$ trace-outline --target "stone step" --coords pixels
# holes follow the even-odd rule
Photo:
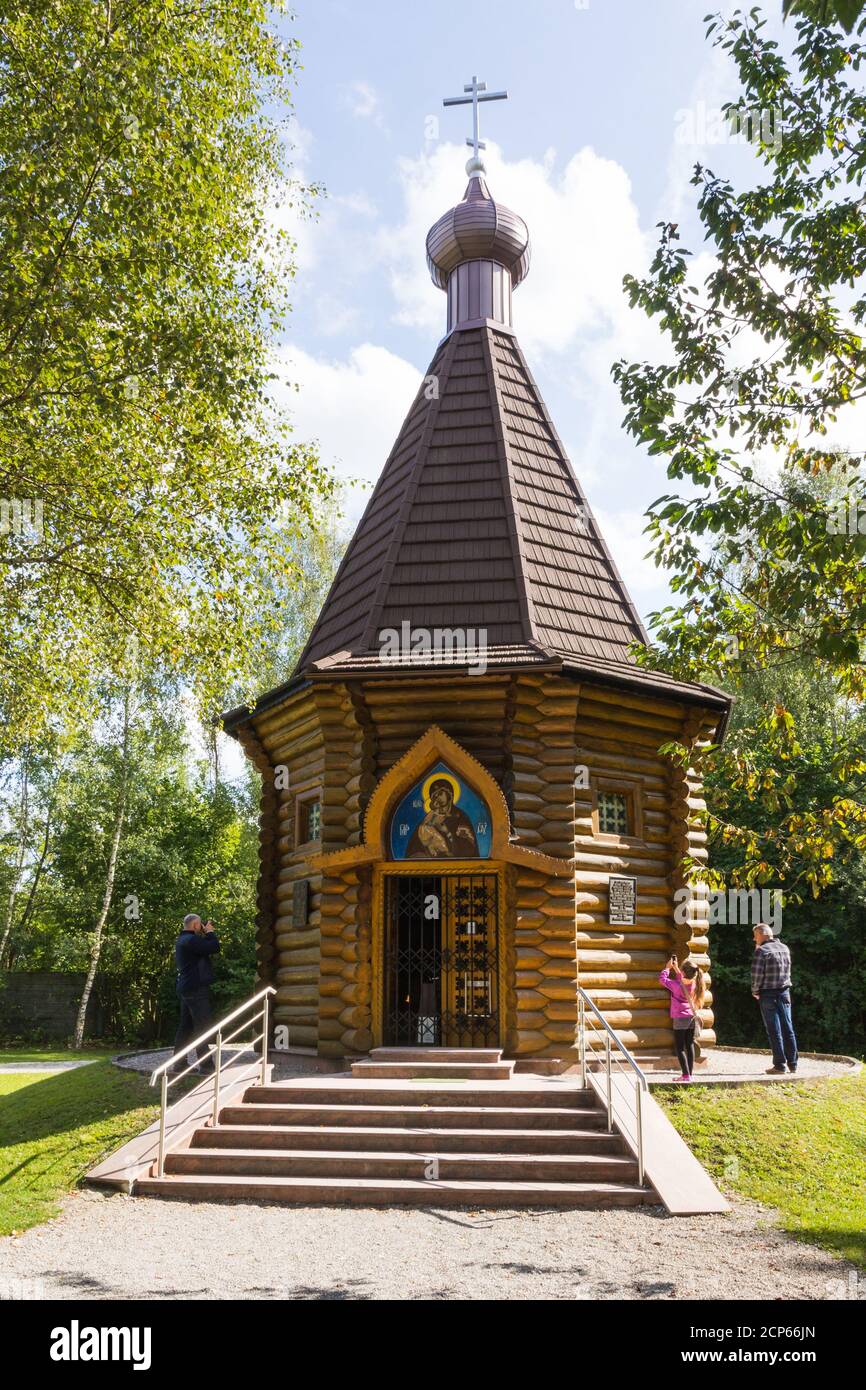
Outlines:
[[[528,1087],[520,1082],[479,1082],[469,1085],[459,1080],[439,1083],[427,1078],[414,1082],[403,1079],[390,1081],[350,1078],[345,1081],[341,1079],[326,1084],[288,1082],[248,1087],[243,1096],[244,1103],[252,1105],[326,1105],[390,1107],[417,1106],[426,1104],[480,1108],[571,1108],[578,1111],[594,1110],[596,1104],[594,1092],[575,1086]]]
[[[420,1046],[416,1047],[398,1047],[378,1047],[371,1050],[368,1060],[376,1062],[463,1062],[472,1064],[483,1063],[495,1063],[502,1060],[502,1049],[486,1048],[453,1048]]]
[[[403,1105],[397,1111],[393,1105],[361,1104],[243,1104],[224,1107],[219,1116],[220,1125],[276,1125],[394,1127],[396,1119],[401,1127],[422,1128],[465,1128],[468,1120],[473,1128],[574,1130],[576,1123],[601,1130],[607,1124],[603,1112],[585,1107],[558,1108],[509,1106],[473,1107],[469,1115],[465,1106],[451,1104],[452,1097],[449,1092],[448,1104],[436,1105],[425,1104]]]
[[[462,1080],[511,1081],[515,1062],[503,1062],[434,1061],[426,1060],[420,1061],[363,1060],[352,1064],[352,1077],[364,1079],[402,1079],[425,1078],[447,1081]]]
[[[446,1206],[510,1207],[547,1206],[597,1209],[658,1203],[653,1190],[626,1183],[585,1182],[552,1183],[400,1179],[301,1177],[283,1176],[262,1178],[234,1175],[213,1176],[189,1174],[141,1179],[136,1183],[136,1194],[204,1200],[229,1199],[315,1205],[328,1204],[352,1204],[373,1206],[422,1205],[436,1208]]]
[[[450,1128],[399,1128],[350,1126],[258,1125],[253,1122],[199,1128],[191,1138],[191,1146],[208,1148],[341,1150],[436,1152],[539,1153],[549,1154],[572,1153],[601,1154],[626,1152],[620,1136],[602,1129],[586,1127],[564,1130],[550,1129]],[[474,1117],[461,1113],[462,1119],[471,1121]]]
[[[184,1176],[192,1174],[217,1177],[228,1175],[250,1177],[367,1178],[390,1182],[397,1179],[515,1182],[619,1182],[636,1183],[637,1163],[625,1155],[447,1153],[377,1152],[341,1150],[331,1151],[191,1148],[166,1155],[165,1173]]]

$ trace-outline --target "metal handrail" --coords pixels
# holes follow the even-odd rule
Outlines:
[[[263,1031],[238,1050],[240,1054],[252,1050],[261,1042],[261,1084],[265,1085],[267,1077],[269,1025],[269,999],[277,990],[272,986],[267,986],[210,1027],[200,1035],[184,1044],[183,1048],[152,1071],[149,1084],[153,1086],[161,1077],[161,1088],[157,1174],[161,1179],[164,1175],[166,1111],[169,1087],[189,1074],[199,1066],[199,1059],[169,1078],[168,1071],[179,1056],[187,1056],[211,1038],[215,1037],[215,1044],[209,1046],[208,1057],[215,1057],[212,1120],[213,1127],[218,1124],[219,1098],[223,1046],[261,1019]],[[260,1001],[263,1007],[250,1017],[227,1037],[222,1036],[226,1025],[250,1011]]]
[[[645,1074],[617,1034],[604,1017],[594,1002],[584,989],[578,985],[577,990],[578,996],[584,1007],[588,1006],[597,1019],[616,1044],[626,1061],[640,1079],[642,1084],[642,1089],[648,1089],[648,1081]],[[581,1047],[581,1054],[583,1062],[583,1051]]]
[[[587,1086],[587,1042],[586,1011],[587,1005],[602,1027],[605,1046],[606,1095],[607,1123],[608,1133],[613,1131],[613,1105],[612,1066],[614,1062],[621,1067],[626,1063],[634,1073],[637,1152],[639,1183],[643,1185],[645,1172],[643,1130],[642,1094],[649,1091],[649,1084],[646,1076],[628,1049],[584,989],[577,985],[578,1003],[578,1031],[582,1087]],[[616,1045],[617,1053],[613,1052],[612,1043]]]

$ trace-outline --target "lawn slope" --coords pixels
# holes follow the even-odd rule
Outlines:
[[[654,1089],[654,1095],[686,1142],[723,1188],[776,1208],[782,1228],[805,1240],[812,1241],[866,1267],[866,1069],[853,1076],[798,1083],[730,1088],[699,1087]]]
[[[139,1074],[120,1070],[106,1060],[61,1073],[0,1073],[0,1236],[20,1231],[56,1214],[60,1200],[92,1165],[149,1124],[155,1115],[154,1093]]]

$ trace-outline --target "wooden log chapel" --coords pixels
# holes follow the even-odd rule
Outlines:
[[[512,294],[530,269],[527,224],[490,196],[477,138],[478,88],[474,81],[475,146],[465,195],[427,234],[427,258],[433,282],[447,293],[447,329],[396,440],[291,680],[223,720],[262,775],[257,940],[258,978],[277,987],[274,1017],[290,1047],[312,1048],[324,1057],[357,1057],[377,1046],[503,1047],[506,1055],[554,1069],[573,1064],[579,983],[633,1052],[656,1054],[673,1051],[666,997],[657,973],[671,951],[709,967],[707,892],[697,888],[680,910],[683,857],[707,858],[698,778],[658,752],[673,739],[689,746],[721,736],[731,701],[724,693],[636,666],[629,648],[647,637],[563,448],[512,328]],[[713,1041],[711,994],[704,1012],[703,1045]]]

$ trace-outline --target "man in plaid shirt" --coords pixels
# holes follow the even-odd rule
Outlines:
[[[791,1012],[791,958],[789,948],[775,937],[771,927],[765,923],[759,923],[753,930],[755,949],[751,970],[751,988],[753,996],[759,1003],[764,1024],[772,1050],[773,1065],[767,1074],[785,1074],[786,1069],[795,1074],[798,1063],[798,1053]]]

